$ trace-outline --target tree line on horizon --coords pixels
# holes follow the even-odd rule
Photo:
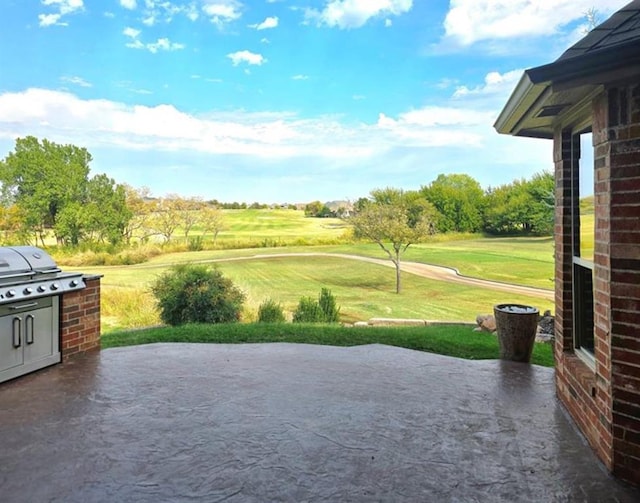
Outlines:
[[[402,193],[409,207],[413,207],[414,212],[428,212],[436,232],[441,233],[457,232],[462,233],[472,233],[483,232],[494,235],[526,235],[543,236],[552,234],[554,222],[554,177],[552,173],[544,171],[534,175],[529,179],[520,179],[513,182],[484,190],[474,178],[467,174],[441,174],[433,181],[417,190],[405,191],[393,188],[377,189],[367,198],[360,198],[352,204],[344,204],[332,207],[319,201],[315,201],[306,205],[305,214],[311,217],[348,217],[359,212],[373,201],[380,202],[381,194]]]
[[[179,232],[186,241],[194,228],[215,238],[225,226],[221,209],[300,208],[293,205],[268,205],[260,203],[222,203],[214,199],[209,201],[169,194],[164,197],[152,197],[148,188],[136,188],[117,182],[103,173],[89,177],[92,156],[86,149],[71,145],[63,145],[29,136],[16,139],[15,149],[0,161],[0,226],[5,242],[44,244],[47,236],[53,234],[59,245],[76,246],[82,243],[130,244],[134,238],[144,242],[156,235],[168,243]],[[434,232],[486,232],[494,234],[518,234],[545,235],[553,231],[553,174],[542,172],[527,180],[520,180],[484,191],[476,180],[467,174],[440,175],[432,182],[416,191],[402,191],[414,215],[429,213]],[[360,198],[352,204],[330,208],[324,203],[317,202],[308,203],[304,211],[307,216],[349,216],[361,211],[372,198]]]

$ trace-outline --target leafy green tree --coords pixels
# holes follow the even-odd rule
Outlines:
[[[97,175],[89,179],[89,163],[93,160],[87,150],[73,145],[62,145],[30,136],[17,139],[15,149],[0,164],[0,182],[2,186],[2,200],[6,206],[15,205],[21,218],[22,232],[34,233],[36,245],[39,239],[43,246],[46,232],[52,228],[59,243],[75,245],[86,238],[115,243],[121,242],[130,213],[126,211],[124,189],[105,175]]]
[[[8,155],[0,165],[0,182],[2,186],[3,199],[12,201],[20,208],[24,226],[36,234],[36,245],[38,237],[44,246],[44,235],[47,229],[54,228],[58,214],[67,203],[72,202],[84,201],[87,177],[89,172],[89,164],[92,159],[87,150],[73,145],[59,145],[45,139],[41,142],[33,136],[16,139],[15,150]]]
[[[432,206],[418,198],[412,193],[407,193],[397,189],[388,188],[380,190],[375,190],[371,192],[372,199],[367,203],[362,205],[362,209],[348,220],[353,227],[355,237],[369,239],[378,244],[387,255],[394,265],[396,270],[396,293],[401,293],[401,256],[411,244],[423,241],[435,232],[435,211]],[[418,200],[422,206],[418,205]]]
[[[427,186],[421,188],[421,193],[428,201],[432,203],[440,214],[437,224],[440,232],[476,232],[481,229],[483,221],[483,215],[485,203],[484,198],[484,192],[478,182],[467,174],[441,174]]]
[[[312,217],[317,217],[322,211],[325,206],[324,204],[319,201],[314,201],[310,203],[308,203],[305,207],[305,216]]]
[[[127,195],[126,188],[104,174],[98,174],[89,180],[87,186],[87,201],[85,207],[86,218],[85,223],[85,231],[92,240],[103,243],[108,242],[112,244],[118,244],[125,240],[127,227],[133,216],[133,213],[127,204]]]
[[[516,180],[512,182],[487,191],[486,199],[487,205],[485,216],[484,231],[494,234],[522,234],[545,235],[552,234],[554,217],[554,175],[546,171],[533,176],[531,180]]]

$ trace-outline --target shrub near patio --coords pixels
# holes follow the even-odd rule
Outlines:
[[[172,267],[155,281],[151,289],[158,302],[161,318],[164,323],[171,325],[181,325],[187,323],[229,323],[239,321],[241,310],[245,297],[244,293],[237,288],[230,279],[223,276],[221,272],[205,265],[191,264],[179,264]]]

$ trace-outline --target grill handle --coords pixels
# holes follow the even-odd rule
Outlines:
[[[34,316],[30,314],[26,316],[25,323],[25,341],[28,346],[34,343]]]
[[[12,325],[13,347],[18,348],[22,346],[21,337],[21,323],[22,321],[20,317],[14,317]]]
[[[38,306],[38,302],[31,302],[31,303],[16,305],[12,305],[7,307],[11,310],[19,310],[27,308],[36,307]]]

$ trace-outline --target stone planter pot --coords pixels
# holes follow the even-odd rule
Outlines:
[[[493,307],[500,350],[500,359],[524,362],[529,362],[531,357],[536,335],[539,318],[539,310],[534,307],[516,304],[500,304]]]

